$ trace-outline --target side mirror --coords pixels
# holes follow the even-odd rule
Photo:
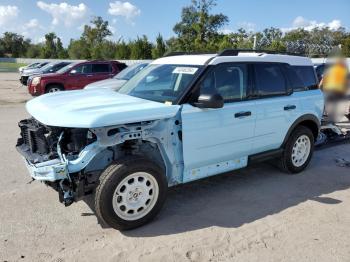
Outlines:
[[[194,103],[194,107],[195,106],[199,108],[213,108],[211,109],[223,108],[224,106],[224,101],[223,97],[219,94],[203,94],[199,96],[198,101]]]

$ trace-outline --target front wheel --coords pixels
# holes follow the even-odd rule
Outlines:
[[[61,86],[57,85],[52,85],[48,87],[46,91],[46,93],[53,93],[63,91],[63,88]]]
[[[306,169],[310,162],[314,149],[314,136],[312,132],[309,128],[303,126],[299,126],[293,131],[286,144],[284,150],[281,160],[281,166],[284,171],[294,174],[299,173]]]
[[[165,200],[167,191],[167,181],[164,171],[155,163],[145,158],[135,157],[129,157],[109,166],[102,174],[100,178],[100,183],[96,189],[95,200],[95,207],[97,215],[103,222],[116,229],[121,230],[129,230],[144,225],[153,219],[159,212]]]

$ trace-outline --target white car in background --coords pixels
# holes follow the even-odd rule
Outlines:
[[[40,63],[38,62],[34,62],[36,63],[32,63],[26,66],[21,67],[18,69],[21,74],[25,69],[32,69],[39,65]]]
[[[98,89],[102,88],[107,89],[111,89],[117,91],[129,80],[135,75],[147,66],[149,65],[149,61],[144,63],[140,63],[132,65],[123,70],[113,78],[100,81],[87,85],[84,89],[90,90],[93,89]]]

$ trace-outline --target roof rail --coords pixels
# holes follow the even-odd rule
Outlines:
[[[188,55],[193,55],[210,54],[217,54],[214,52],[193,52],[177,51],[173,51],[175,52],[170,52],[165,54],[163,57],[175,56]]]
[[[273,54],[294,55],[295,56],[302,56],[302,54],[298,53],[281,52],[279,51],[268,50],[250,49],[225,49],[218,54],[218,56],[238,56],[239,53],[248,52],[258,53]]]

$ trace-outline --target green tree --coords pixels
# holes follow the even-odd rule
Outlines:
[[[39,44],[35,45],[36,44],[31,44],[28,48],[26,53],[26,57],[31,58],[39,58],[41,53],[41,51],[43,47]]]
[[[215,39],[220,35],[219,31],[229,20],[227,16],[222,14],[210,14],[210,12],[216,4],[216,0],[192,0],[192,4],[189,6],[182,9],[181,21],[174,26],[173,30],[177,34],[178,38],[178,43],[184,51],[195,51],[206,50],[208,43]]]
[[[137,39],[131,42],[130,45],[131,52],[130,57],[132,59],[152,59],[152,50],[153,46],[152,43],[149,42],[147,37],[144,35],[142,38],[138,37],[137,38]]]
[[[348,36],[348,37],[342,40],[342,52],[344,56],[349,57],[350,57],[350,36]]]
[[[68,53],[70,58],[73,59],[90,59],[91,57],[90,50],[85,40],[84,39],[74,40],[72,38],[68,47]]]
[[[41,58],[57,58],[57,52],[55,40],[56,42],[57,38],[57,37],[55,33],[52,32],[45,35],[45,40],[44,45],[41,51]]]
[[[156,43],[152,50],[152,57],[155,59],[164,56],[164,53],[165,55],[167,49],[166,47],[165,40],[164,42],[163,38],[160,33],[159,33],[156,39]]]
[[[107,37],[112,35],[112,33],[108,28],[108,21],[104,21],[99,15],[98,17],[94,17],[91,21],[92,26],[88,25],[84,25],[84,31],[82,35],[82,38],[86,40],[87,44],[91,47],[97,44],[101,44],[106,38]]]
[[[130,59],[131,53],[130,46],[126,43],[123,41],[116,43],[115,59]]]
[[[3,50],[3,53],[9,55],[13,57],[17,57],[24,56],[26,52],[26,48],[28,47],[29,43],[24,40],[23,36],[20,35],[15,33],[9,32],[5,32],[2,37],[0,42]]]
[[[94,46],[91,50],[91,58],[94,59],[113,59],[115,55],[116,49],[116,45],[111,41],[103,41],[103,42]]]
[[[60,38],[58,36],[57,38],[56,45],[57,57],[61,59],[65,59],[69,57],[67,50],[64,48]]]

